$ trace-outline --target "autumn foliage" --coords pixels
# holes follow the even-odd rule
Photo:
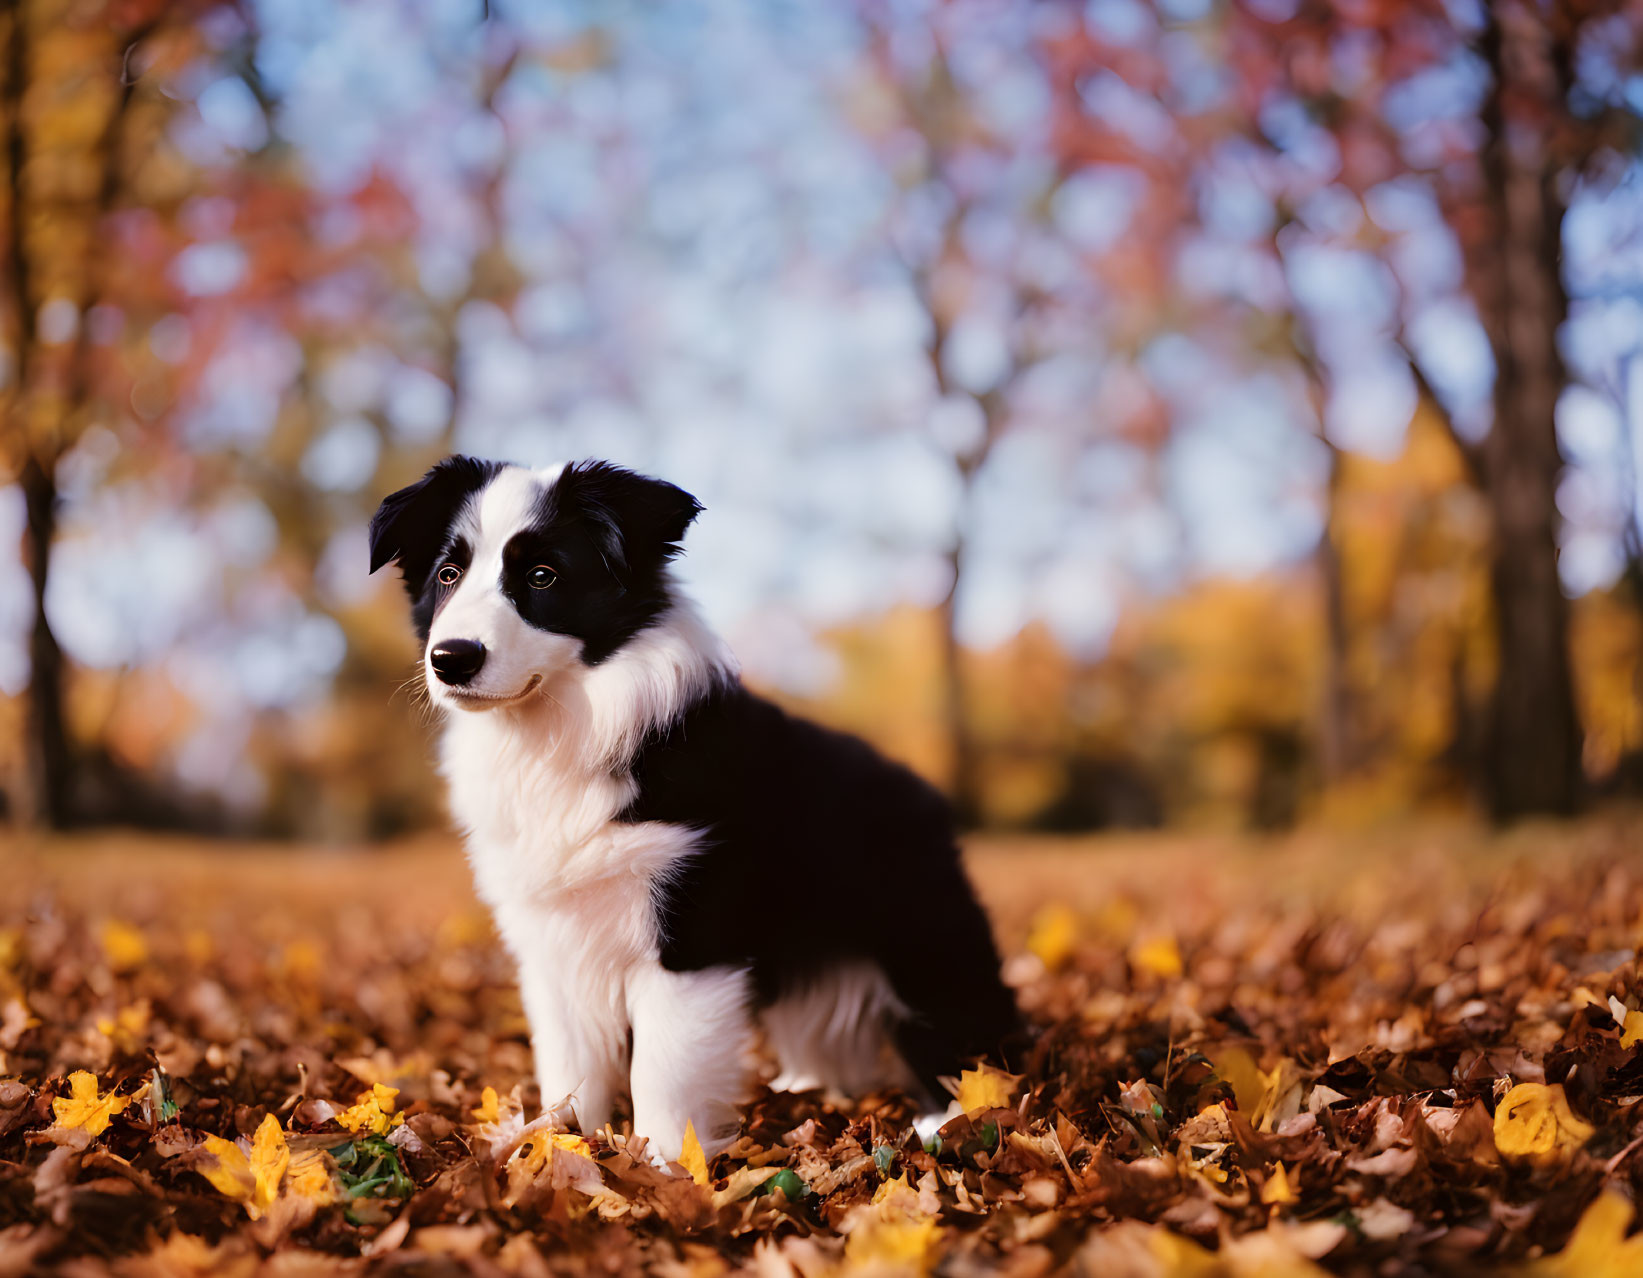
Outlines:
[[[547,458],[604,451],[642,469],[724,457],[698,541],[754,632],[749,670],[821,717],[870,735],[947,787],[966,822],[1061,829],[1179,823],[1276,828],[1318,817],[1348,826],[1415,809],[1561,812],[1641,784],[1643,572],[1630,428],[1639,20],[1624,4],[990,4],[762,6],[744,35],[793,74],[753,66],[745,105],[690,55],[746,48],[736,34],[687,32],[650,9],[593,8],[562,29],[495,7],[322,6],[322,13],[197,0],[20,0],[0,14],[0,470],[22,570],[6,581],[0,780],[8,815],[55,827],[113,822],[299,837],[386,837],[438,822],[425,736],[407,728],[415,655],[395,590],[366,581],[361,531],[376,501],[452,450]],[[166,596],[100,588],[109,527]],[[1259,572],[1215,569],[1217,542],[1277,529]],[[1182,470],[1207,440],[1238,478],[1186,486]],[[780,350],[746,342],[744,312],[800,323]],[[860,330],[878,335],[847,350],[878,379],[832,373],[826,350]],[[781,533],[789,562],[742,563],[731,552]],[[372,21],[404,39],[388,66],[370,65]],[[623,114],[635,86],[674,107]],[[855,476],[886,481],[891,500],[859,500]],[[775,392],[814,381],[826,394],[797,406]],[[977,638],[1003,599],[1017,624]],[[859,606],[832,609],[833,572]],[[801,678],[786,648],[815,648]]]
[[[981,847],[972,861],[1035,1037],[1016,1074],[984,1066],[961,1075],[940,1140],[920,1141],[905,1097],[882,1093],[847,1105],[815,1093],[754,1096],[737,1143],[710,1163],[689,1140],[681,1165],[656,1166],[621,1127],[578,1136],[538,1125],[528,1046],[510,967],[467,892],[460,857],[442,841],[363,857],[306,857],[105,839],[49,853],[13,846],[0,929],[0,1251],[7,1272],[209,1273],[273,1262],[337,1273],[438,1261],[448,1272],[918,1272],[1083,1270],[1128,1275],[1504,1272],[1597,1278],[1634,1272],[1643,1243],[1627,1236],[1640,1176],[1643,993],[1635,967],[1643,894],[1634,821],[1484,840],[1459,828],[1410,828],[1393,837],[1259,846],[1214,840]]]

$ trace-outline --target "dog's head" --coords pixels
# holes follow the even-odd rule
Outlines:
[[[420,481],[385,498],[370,526],[371,572],[397,561],[410,594],[429,688],[436,703],[464,709],[488,709],[522,700],[571,666],[600,664],[661,615],[671,602],[665,569],[702,506],[676,486],[594,460],[536,471],[458,456],[441,461]]]

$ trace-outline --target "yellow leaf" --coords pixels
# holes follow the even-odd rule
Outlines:
[[[1564,1250],[1539,1262],[1529,1272],[1549,1278],[1629,1278],[1643,1271],[1643,1233],[1629,1239],[1625,1236],[1633,1213],[1631,1202],[1617,1193],[1605,1192],[1595,1199],[1582,1215]]]
[[[150,1018],[150,1009],[146,1000],[120,1010],[114,1017],[100,1016],[95,1023],[97,1028],[119,1051],[134,1052],[142,1040]]]
[[[249,1204],[256,1190],[256,1179],[246,1155],[236,1143],[208,1133],[203,1139],[203,1148],[211,1157],[210,1161],[203,1160],[195,1167],[219,1192],[232,1199]]]
[[[540,1130],[529,1134],[510,1158],[510,1162],[522,1164],[529,1175],[534,1176],[545,1166],[553,1150],[559,1149],[588,1158],[592,1157],[592,1148],[582,1136],[569,1132]]]
[[[1028,949],[1050,970],[1058,969],[1070,958],[1076,947],[1078,936],[1078,920],[1076,914],[1064,904],[1052,904],[1041,910],[1034,919],[1026,943]]]
[[[1278,1161],[1273,1172],[1261,1187],[1260,1199],[1263,1204],[1272,1205],[1286,1205],[1299,1201],[1283,1163]]]
[[[1166,1228],[1154,1226],[1149,1233],[1150,1250],[1162,1266],[1162,1272],[1172,1278],[1216,1278],[1228,1272],[1221,1262],[1221,1258],[1188,1239],[1175,1234]]]
[[[251,1219],[258,1220],[274,1201],[292,1156],[277,1117],[271,1114],[266,1116],[253,1136],[248,1153],[236,1142],[212,1135],[203,1137],[203,1147],[211,1157],[209,1165],[202,1159],[196,1169],[222,1194],[242,1203]]]
[[[915,1219],[905,1218],[892,1220],[869,1218],[850,1233],[845,1246],[846,1259],[854,1266],[922,1273],[929,1271],[934,1247],[939,1235],[938,1223],[932,1218]]]
[[[1131,952],[1130,957],[1134,966],[1141,970],[1162,978],[1171,979],[1179,977],[1183,971],[1183,963],[1176,943],[1172,936],[1165,934],[1144,939],[1138,942]]]
[[[1623,1024],[1620,1045],[1624,1048],[1632,1046],[1643,1039],[1643,1011],[1632,1010],[1627,1012]]]
[[[291,1193],[323,1205],[334,1201],[338,1195],[330,1163],[324,1151],[319,1149],[311,1149],[292,1154],[286,1173],[286,1185]]]
[[[248,1212],[254,1220],[273,1203],[291,1157],[285,1136],[276,1117],[270,1113],[263,1120],[253,1137],[249,1158],[249,1168],[254,1178],[254,1191],[247,1204]]]
[[[1262,1072],[1248,1051],[1236,1045],[1216,1053],[1212,1060],[1216,1075],[1232,1088],[1239,1112],[1252,1124],[1266,1094],[1268,1075]]]
[[[102,944],[109,964],[116,972],[126,972],[139,966],[147,959],[148,951],[146,941],[142,933],[131,924],[115,919],[104,922],[101,935]]]
[[[977,1069],[961,1071],[957,1096],[958,1106],[967,1114],[986,1109],[1009,1107],[1017,1083],[1015,1077],[983,1065]]]
[[[1572,1113],[1562,1085],[1523,1083],[1512,1088],[1498,1105],[1494,1120],[1494,1137],[1498,1151],[1507,1158],[1545,1164],[1558,1161],[1584,1145],[1596,1130]]]
[[[106,1130],[113,1116],[119,1114],[131,1103],[130,1099],[112,1093],[99,1097],[97,1079],[88,1071],[77,1071],[69,1076],[70,1096],[54,1098],[52,1105],[57,1125],[64,1128],[76,1129],[82,1128],[93,1138]]]
[[[707,1185],[709,1180],[706,1158],[692,1120],[687,1120],[679,1162],[698,1185]]]
[[[1139,912],[1134,902],[1124,897],[1108,898],[1095,915],[1094,922],[1096,930],[1108,940],[1118,945],[1126,944],[1133,933],[1139,917]]]
[[[471,1111],[476,1122],[493,1124],[500,1121],[501,1115],[498,1095],[493,1087],[487,1086],[483,1088],[480,1106]]]
[[[917,1193],[908,1182],[905,1172],[895,1178],[883,1181],[876,1190],[871,1201],[874,1206],[878,1206],[904,1193]]]
[[[552,1146],[588,1158],[592,1158],[592,1150],[587,1140],[580,1135],[569,1132],[557,1131],[548,1134]]]
[[[378,1135],[385,1135],[394,1126],[403,1121],[403,1116],[394,1112],[398,1090],[377,1082],[369,1092],[360,1094],[355,1105],[335,1116],[338,1123],[350,1132],[369,1131]]]

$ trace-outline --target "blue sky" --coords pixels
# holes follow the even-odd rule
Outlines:
[[[845,7],[829,1],[496,5],[509,39],[478,23],[476,5],[398,0],[260,0],[259,70],[282,104],[275,124],[316,186],[341,196],[378,165],[412,195],[420,225],[414,260],[418,306],[463,298],[493,215],[524,286],[512,314],[477,299],[461,305],[458,449],[535,464],[595,454],[673,479],[705,502],[681,572],[760,678],[811,691],[832,674],[815,632],[901,603],[932,604],[947,588],[942,556],[960,506],[950,448],[975,428],[973,404],[939,398],[923,348],[928,326],[894,246],[926,235],[941,210],[903,191],[863,125],[886,108],[861,72],[861,38]],[[964,638],[992,645],[1039,617],[1076,651],[1098,652],[1126,600],[1210,573],[1258,573],[1309,555],[1320,531],[1323,460],[1296,377],[1234,360],[1201,334],[1162,335],[1134,353],[1107,348],[1099,311],[1022,384],[1019,419],[979,478],[969,519],[975,556],[960,606]],[[165,661],[207,701],[281,706],[320,696],[342,653],[337,627],[265,572],[273,541],[267,512],[240,493],[207,510],[178,510],[165,494],[97,483],[113,440],[93,434],[72,469],[60,567],[48,607],[72,656],[96,667]],[[1309,232],[1278,278],[1266,251],[1273,198],[1232,156],[1203,189],[1205,233],[1186,251],[1197,288],[1253,303],[1288,288],[1313,324],[1336,387],[1325,422],[1336,443],[1384,456],[1396,451],[1415,400],[1412,382],[1386,342],[1395,295],[1380,261],[1341,245],[1364,212],[1324,180],[1302,213]],[[1643,415],[1643,391],[1616,373],[1643,341],[1643,311],[1635,300],[1639,187],[1635,171],[1609,190],[1580,193],[1568,222],[1568,275],[1579,300],[1566,335],[1570,364],[1601,389],[1570,391],[1558,418],[1568,452],[1566,584],[1578,592],[1614,579],[1620,523],[1635,503],[1617,463]],[[981,7],[954,60],[981,92],[983,115],[1016,140],[986,171],[991,217],[974,219],[975,253],[1013,255],[1054,283],[1071,281],[1076,248],[1122,244],[1137,202],[1130,174],[1091,172],[1057,194],[1049,234],[1028,242],[1010,210],[1045,168],[1047,94],[1027,52],[1027,20],[1008,7]],[[365,577],[364,527],[383,435],[416,443],[440,429],[452,391],[387,324],[313,371],[326,421],[299,466],[304,480],[355,508],[322,556],[319,594],[333,604],[392,587]],[[1454,243],[1419,184],[1386,183],[1367,212],[1398,244],[1393,264],[1416,288],[1410,336],[1464,425],[1487,426],[1488,347],[1461,299]],[[236,323],[188,425],[200,448],[258,447],[302,369],[292,337],[251,314]],[[227,164],[266,141],[266,126],[242,80],[208,63],[179,86],[195,105],[177,124],[176,143],[200,163]],[[984,287],[955,337],[949,371],[959,385],[988,386],[1004,343],[998,299]],[[234,288],[245,255],[202,205],[199,244],[175,264],[179,284],[202,296]],[[0,564],[0,688],[20,687],[28,600],[19,567]],[[1085,95],[1113,126],[1166,143],[1172,124],[1159,108],[1111,76]],[[1397,102],[1412,132],[1476,88],[1460,64],[1412,86]],[[1114,426],[1148,393],[1167,401],[1176,435],[1156,460],[1127,443]],[[477,94],[514,39],[520,55],[487,111]],[[905,57],[919,58],[920,5],[898,4]],[[1331,162],[1294,122],[1296,165]],[[20,502],[0,491],[0,529],[21,528]],[[1136,14],[1096,5],[1091,21],[1134,25]],[[188,340],[186,326],[153,333],[155,352]],[[100,531],[116,514],[132,532],[112,548]],[[496,209],[486,209],[475,190],[500,172]],[[341,215],[321,232],[349,235]]]

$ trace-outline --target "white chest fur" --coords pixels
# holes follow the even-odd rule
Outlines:
[[[453,814],[465,832],[480,894],[497,911],[522,903],[548,907],[569,893],[607,879],[651,881],[689,850],[682,834],[655,826],[618,822],[616,817],[636,796],[625,764],[646,735],[670,720],[731,668],[722,648],[687,606],[676,603],[664,622],[638,636],[608,663],[592,668],[573,666],[552,676],[530,702],[481,713],[453,713],[448,718],[440,752]]]
[[[612,663],[546,684],[542,697],[524,706],[450,715],[440,750],[453,814],[463,830],[478,893],[492,911],[502,938],[516,959],[545,1113],[591,1132],[610,1121],[615,1100],[625,1090],[632,1094],[635,1126],[666,1157],[677,1158],[687,1121],[710,1150],[734,1127],[743,1047],[750,1034],[747,973],[729,968],[676,974],[662,968],[653,892],[696,847],[697,832],[683,826],[617,820],[637,792],[622,762],[645,733],[671,717],[671,710],[723,669],[689,614],[639,639]]]

